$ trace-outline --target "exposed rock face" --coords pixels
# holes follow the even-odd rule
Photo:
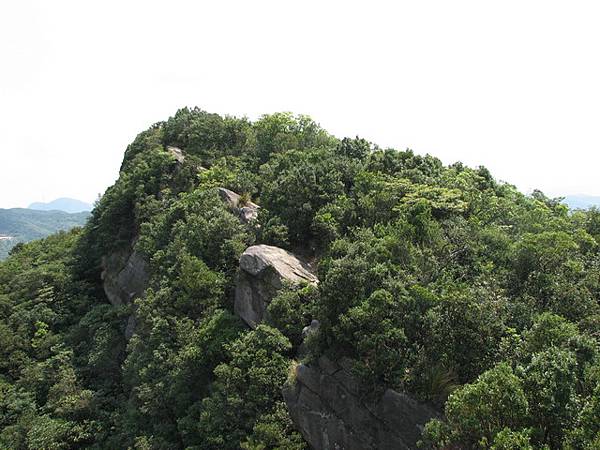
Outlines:
[[[351,374],[349,364],[343,361],[339,365],[322,356],[313,368],[302,364],[297,366],[295,371],[296,379],[294,384],[284,388],[283,393],[291,418],[312,448],[317,450],[394,450],[415,449],[424,425],[437,414],[432,408],[418,402],[406,394],[401,393],[388,389],[376,403],[367,405],[361,401],[358,383]]]
[[[219,194],[221,198],[234,213],[237,214],[241,221],[246,223],[255,220],[258,216],[258,211],[260,207],[254,203],[250,202],[244,205],[240,205],[240,195],[226,188],[219,188]]]
[[[104,257],[102,262],[103,270],[101,277],[103,281],[103,287],[107,297],[114,306],[130,303],[135,298],[141,296],[147,287],[149,279],[149,274],[148,265],[145,259],[136,251],[131,252],[125,251],[115,253],[107,257]]]
[[[254,328],[264,319],[268,305],[279,289],[283,287],[284,282],[295,284],[305,283],[318,284],[318,279],[312,272],[309,266],[303,262],[293,254],[281,248],[265,245],[256,245],[248,248],[240,257],[240,267],[235,296],[235,311],[250,327]]]
[[[125,337],[127,341],[129,341],[135,332],[137,324],[135,314],[131,314],[128,318],[125,329]]]

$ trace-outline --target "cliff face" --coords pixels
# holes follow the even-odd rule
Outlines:
[[[102,277],[104,291],[110,303],[116,306],[130,303],[137,297],[141,296],[147,287],[149,279],[149,271],[147,262],[141,254],[136,251],[128,251],[124,251],[115,253],[104,258],[102,263],[103,267]]]
[[[322,355],[317,364],[309,366],[301,364],[295,368],[295,381],[283,390],[285,401],[293,421],[311,447],[316,450],[392,450],[415,449],[424,426],[431,418],[436,417],[436,412],[426,405],[420,403],[408,395],[387,389],[379,399],[372,403],[364,403],[361,397],[359,384],[351,373],[348,361],[341,361],[338,365]]]
[[[147,261],[140,253],[134,250],[124,250],[112,254],[103,258],[102,263],[103,270],[101,275],[103,288],[106,296],[110,303],[115,306],[130,304],[137,298],[143,296],[146,289],[147,289],[150,277],[150,273]],[[132,337],[135,331],[136,325],[135,313],[129,316],[125,328],[125,338],[128,340]]]

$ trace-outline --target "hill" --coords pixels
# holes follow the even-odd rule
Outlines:
[[[185,449],[203,450],[314,449],[596,449],[600,439],[600,211],[574,211],[536,190],[530,197],[495,179],[485,167],[447,166],[433,156],[380,148],[360,138],[335,138],[308,117],[279,112],[253,121],[185,108],[139,134],[125,151],[118,181],[107,190],[84,227],[19,246],[0,266],[0,448]]]
[[[578,195],[569,195],[564,198],[563,202],[567,205],[572,209],[588,209],[592,207],[600,207],[600,196]]]
[[[39,202],[32,203],[28,208],[34,210],[51,211],[55,210],[62,211],[69,213],[76,213],[88,211],[92,211],[92,205],[82,201],[76,199],[68,198],[60,198],[47,203]]]
[[[83,212],[71,214],[60,211],[40,211],[21,208],[14,208],[10,209],[0,209],[0,259],[4,259],[12,247],[18,243],[22,242],[26,242],[48,236],[60,230],[68,230],[74,227],[83,226],[89,216],[89,212]]]

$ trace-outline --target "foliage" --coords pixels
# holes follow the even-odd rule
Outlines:
[[[488,448],[493,441],[496,435],[506,429],[518,429],[525,423],[528,413],[528,403],[524,392],[522,383],[507,364],[502,363],[483,374],[472,384],[464,386],[450,395],[445,410],[447,423],[435,422],[430,422],[424,435],[441,447],[451,445],[467,448]]]
[[[291,348],[289,341],[277,330],[260,324],[256,329],[248,333],[227,347],[230,354],[230,361],[219,365],[215,370],[216,378],[211,395],[203,401],[199,424],[199,438],[198,448],[207,449],[238,449],[242,439],[254,429],[254,439],[274,439],[265,427],[272,426],[277,427],[277,419],[262,417],[260,414],[277,408],[277,399],[281,397],[280,390],[288,376],[290,361],[285,357]],[[261,433],[267,435],[260,438]]]
[[[543,448],[592,449],[600,446],[600,358],[600,215],[597,209],[574,212],[538,191],[527,197],[511,185],[496,181],[485,167],[469,168],[460,163],[445,167],[437,157],[377,147],[363,139],[335,139],[310,118],[280,112],[254,120],[216,115],[197,108],[186,108],[139,134],[127,148],[118,181],[100,198],[85,227],[15,247],[0,267],[0,447],[19,449],[47,448],[218,449],[303,449],[307,447],[288,415],[280,393],[294,358],[324,355],[350,360],[367,400],[387,388],[406,390],[446,412],[426,426],[422,445],[431,448]],[[320,281],[317,286],[285,286],[268,305],[267,322],[249,331],[233,311],[239,255],[254,243],[282,246],[315,263]],[[111,306],[105,297],[101,275],[107,256],[128,254],[134,250],[148,262],[149,280],[144,296],[127,305]],[[258,220],[245,224],[221,201],[217,188],[228,188],[260,206]],[[315,318],[320,330],[304,340],[302,331]],[[170,154],[169,145],[182,149],[183,162]]]

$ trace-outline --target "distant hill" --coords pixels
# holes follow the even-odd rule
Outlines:
[[[600,196],[578,195],[569,195],[564,198],[563,203],[567,205],[572,209],[587,209],[593,206],[600,207]]]
[[[76,199],[68,198],[60,198],[47,203],[39,202],[32,203],[28,208],[28,209],[47,211],[63,211],[69,213],[77,213],[85,211],[92,211],[92,205],[88,203]]]
[[[6,258],[10,249],[20,242],[27,242],[35,239],[39,239],[55,233],[60,230],[68,230],[74,227],[84,225],[90,214],[88,211],[74,213],[70,213],[55,210],[51,211],[44,211],[20,208],[14,208],[10,209],[0,209],[0,260]]]

